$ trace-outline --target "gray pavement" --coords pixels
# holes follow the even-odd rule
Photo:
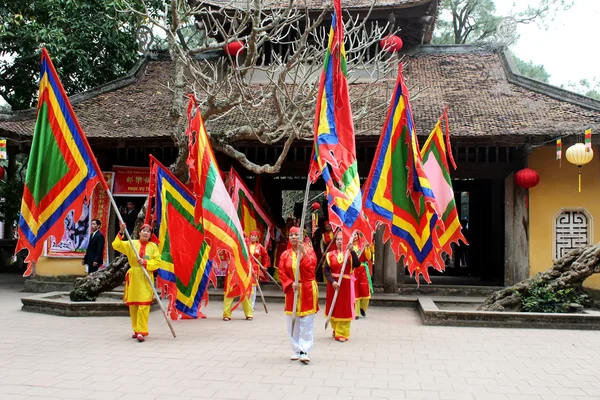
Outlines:
[[[404,308],[370,308],[367,318],[353,322],[351,340],[346,343],[335,342],[324,328],[323,309],[317,316],[315,326],[315,345],[309,366],[289,359],[290,351],[281,303],[269,304],[269,315],[258,304],[254,321],[244,321],[242,311],[234,312],[232,322],[221,321],[221,302],[213,301],[204,311],[209,317],[205,320],[173,321],[178,338],[173,339],[159,311],[152,312],[150,319],[150,336],[144,344],[132,340],[129,319],[125,317],[72,318],[20,312],[21,284],[19,280],[8,280],[0,273],[0,400],[23,399],[228,399],[486,399],[600,399],[600,341],[598,332],[587,331],[432,327],[423,326],[416,311]]]

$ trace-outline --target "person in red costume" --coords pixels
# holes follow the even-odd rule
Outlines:
[[[250,237],[248,245],[248,248],[251,255],[251,260],[253,269],[254,279],[260,279],[260,281],[266,281],[267,279],[265,274],[260,265],[265,269],[270,267],[270,259],[266,249],[260,243],[260,233],[257,229],[250,232]],[[256,298],[256,281],[253,281],[253,288],[251,298],[252,309],[254,309]]]
[[[327,253],[325,264],[324,273],[327,280],[326,307],[326,313],[328,316],[336,289],[338,290],[338,294],[334,308],[330,320],[333,331],[333,337],[338,341],[345,342],[349,339],[351,322],[355,316],[355,289],[354,268],[360,265],[359,259],[356,253],[353,249],[352,243],[349,243],[350,256],[345,266],[342,280],[339,286],[338,282],[343,264],[345,253],[343,246],[343,236],[340,231],[336,236],[335,241],[336,248]]]
[[[324,255],[328,248],[328,245],[330,250],[333,245],[330,246],[329,245],[330,245],[334,238],[334,234],[333,229],[329,221],[325,221],[325,231],[322,236],[320,244],[321,252]]]
[[[290,249],[286,250],[281,256],[278,267],[279,275],[285,295],[285,311],[287,318],[288,332],[293,353],[290,360],[299,360],[304,363],[310,362],[309,354],[313,346],[314,318],[319,309],[318,302],[318,287],[315,277],[317,259],[313,249],[302,242],[299,227],[291,227],[289,233]],[[296,311],[297,318],[294,327],[294,332],[291,331],[294,296],[298,291],[298,299]],[[298,257],[300,257],[299,281],[295,284],[295,274]]]
[[[359,313],[362,317],[366,317],[366,312],[368,308],[371,295],[369,277],[372,273],[370,262],[371,260],[374,248],[367,243],[362,237],[355,233],[352,238],[353,244],[353,250],[358,254],[361,265],[357,266],[354,271],[356,281],[355,282],[356,300],[355,307],[355,319],[359,319]],[[367,274],[366,268],[369,268],[369,276]]]

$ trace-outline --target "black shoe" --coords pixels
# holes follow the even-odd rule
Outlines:
[[[355,316],[355,320],[358,320],[359,318],[359,316]]]
[[[360,313],[362,317],[366,317],[366,313],[365,310],[361,309],[360,308]]]

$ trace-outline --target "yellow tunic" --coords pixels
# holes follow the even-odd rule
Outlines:
[[[117,251],[126,255],[130,266],[125,279],[125,289],[123,299],[127,305],[150,305],[153,300],[153,291],[144,274],[143,267],[138,261],[134,251],[128,241],[122,239],[119,233],[112,244],[113,248]],[[158,247],[155,243],[150,242],[142,243],[138,240],[133,240],[133,245],[137,250],[140,257],[146,260],[145,268],[149,273],[150,277],[153,283],[153,275],[151,272],[157,270],[161,262]]]

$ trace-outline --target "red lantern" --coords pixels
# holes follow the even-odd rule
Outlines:
[[[238,54],[242,54],[244,51],[244,42],[242,41],[235,41],[225,45],[224,50],[225,53],[233,57],[237,56]]]
[[[0,166],[0,180],[3,180],[5,175],[5,171],[4,167]]]
[[[311,206],[312,210],[315,211],[319,210],[321,207],[320,203],[316,202],[314,202]]]
[[[527,189],[534,187],[538,184],[540,179],[539,174],[534,170],[529,168],[525,168],[515,173],[514,179],[516,184],[520,187]]]
[[[388,35],[380,41],[380,45],[385,51],[390,52],[396,52],[401,50],[403,46],[403,42],[401,38],[395,35]]]

